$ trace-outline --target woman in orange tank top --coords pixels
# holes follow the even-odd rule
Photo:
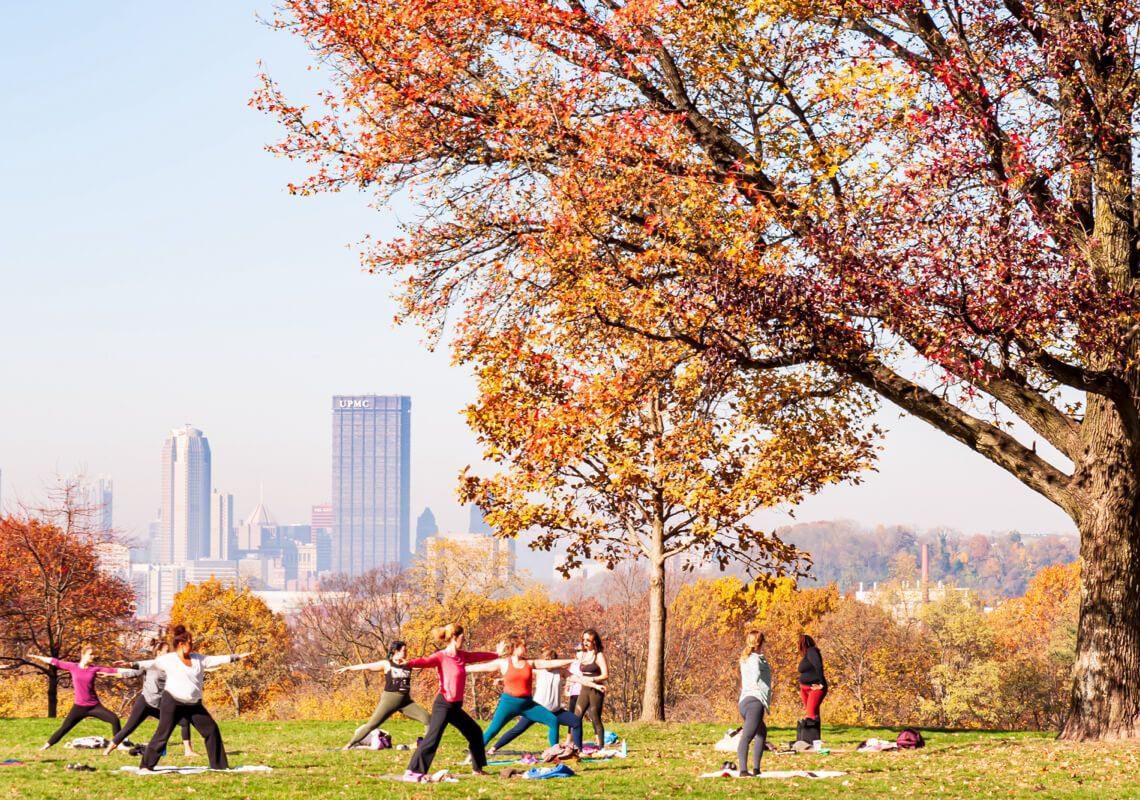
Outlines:
[[[527,659],[526,654],[526,641],[522,636],[510,635],[500,646],[501,658],[468,668],[468,673],[499,671],[503,677],[503,691],[491,721],[483,736],[485,746],[510,721],[520,716],[548,726],[548,739],[550,746],[557,745],[559,736],[559,722],[553,713],[533,700],[534,682],[534,669],[555,669],[569,665],[574,659]]]

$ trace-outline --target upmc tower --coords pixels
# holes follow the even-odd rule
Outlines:
[[[411,561],[410,536],[410,396],[333,396],[332,455],[332,502],[335,517],[332,547],[332,572],[353,576],[390,564],[408,565]]]

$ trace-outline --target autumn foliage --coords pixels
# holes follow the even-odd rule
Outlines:
[[[1067,735],[1070,739],[1140,736],[1140,693],[1114,674],[1118,664],[1140,664],[1140,586],[1126,577],[1140,572],[1140,359],[1136,359],[1138,244],[1134,151],[1140,9],[1134,1],[983,1],[962,6],[923,2],[677,0],[286,0],[275,24],[302,37],[328,71],[330,85],[315,110],[293,101],[267,77],[254,103],[279,118],[287,134],[274,150],[309,163],[310,174],[291,188],[301,194],[350,188],[414,196],[424,210],[402,237],[368,249],[367,267],[402,276],[405,314],[437,332],[456,314],[461,359],[499,332],[525,328],[528,320],[588,319],[653,341],[681,344],[710,366],[798,375],[884,398],[982,455],[1067,512],[1082,533],[1085,587]]]
[[[47,715],[55,716],[58,702],[59,670],[26,658],[29,652],[69,660],[78,660],[83,646],[90,644],[105,660],[114,655],[119,637],[134,627],[134,593],[128,584],[99,570],[95,536],[68,531],[40,518],[0,517],[0,660],[9,666],[29,667],[47,677]]]

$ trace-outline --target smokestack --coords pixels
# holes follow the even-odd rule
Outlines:
[[[929,580],[929,547],[927,543],[923,543],[921,549],[921,563],[922,597],[923,603],[930,603]]]

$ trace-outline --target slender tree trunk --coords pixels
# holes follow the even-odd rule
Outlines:
[[[58,669],[54,666],[49,666],[47,673],[48,681],[47,704],[48,705],[47,712],[49,718],[53,718],[57,717],[58,711],[58,681],[59,683]]]
[[[642,702],[641,721],[665,721],[665,649],[667,615],[665,575],[665,559],[663,555],[651,560],[650,569],[648,616],[649,631],[646,676]]]

